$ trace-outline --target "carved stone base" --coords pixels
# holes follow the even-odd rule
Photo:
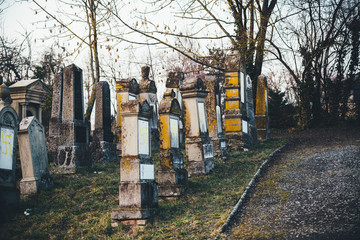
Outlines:
[[[54,185],[53,180],[50,175],[44,175],[41,179],[33,178],[22,179],[20,182],[20,191],[21,195],[28,195],[37,193],[41,190],[51,189],[53,186]]]
[[[244,147],[244,137],[242,132],[229,132],[225,134],[225,138],[227,139],[227,146],[229,151],[243,151]]]
[[[59,146],[58,149],[57,153],[57,157],[55,161],[55,167],[58,168],[59,172],[64,174],[69,173],[73,173],[75,172],[77,168],[91,166],[92,163],[88,148],[86,144],[78,144],[75,146]]]
[[[93,162],[94,163],[98,163],[102,164],[112,162],[117,160],[116,149],[116,145],[117,144],[103,141],[97,141],[95,142],[91,142],[90,145],[90,149]]]
[[[175,197],[179,196],[183,193],[183,189],[182,185],[186,183],[188,178],[188,174],[186,170],[184,169],[178,169],[176,170],[162,170],[158,171],[159,195],[159,197]]]

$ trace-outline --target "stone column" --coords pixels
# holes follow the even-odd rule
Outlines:
[[[257,129],[257,134],[259,139],[261,140],[265,140],[269,139],[270,130],[269,129],[268,105],[267,92],[267,83],[266,78],[264,75],[260,75],[257,80],[257,85],[256,104],[255,121],[255,125]]]
[[[151,127],[152,149],[158,149],[160,146],[159,136],[158,125],[158,106],[157,97],[156,92],[157,94],[157,89],[154,81],[149,79],[149,75],[150,69],[148,66],[144,66],[141,68],[142,78],[142,79],[139,85],[140,88],[139,99],[143,101],[146,100],[150,105],[153,109],[153,113],[152,118],[150,123]]]
[[[55,165],[61,173],[71,173],[75,172],[77,168],[91,165],[91,156],[88,149],[89,139],[89,132],[90,126],[88,121],[84,120],[83,86],[82,71],[80,68],[73,64],[64,68],[60,84],[58,82],[58,85],[62,86],[62,94],[60,93],[53,102],[55,101],[55,108],[52,113],[54,113],[55,122],[59,129],[48,133],[50,134],[57,133],[56,139],[58,144]],[[56,102],[57,99],[60,102]]]
[[[115,135],[115,141],[117,152],[117,156],[121,158],[121,126],[122,122],[121,117],[121,109],[122,103],[128,102],[130,100],[134,100],[138,98],[139,90],[139,85],[136,80],[137,79],[123,79],[119,81],[116,81],[116,85],[117,105],[117,119]]]
[[[173,90],[169,90],[164,94],[164,98],[160,103],[159,109],[160,131],[160,169],[158,172],[159,194],[160,197],[176,197],[181,195],[183,191],[182,185],[187,181],[188,174],[184,168],[183,157],[180,151],[179,125],[180,107],[178,101],[174,98],[175,94]]]
[[[185,146],[187,158],[187,168],[189,177],[202,175],[210,172],[213,168],[215,164],[213,150],[213,144],[209,136],[207,118],[205,98],[208,93],[204,84],[200,78],[193,78],[185,82],[180,88],[183,99],[184,107],[184,120]]]
[[[252,83],[251,79],[249,75],[247,75],[246,78],[246,106],[248,121],[248,129],[249,145],[251,145],[251,146],[257,143],[257,130],[255,126],[255,118],[254,111],[253,96]]]
[[[0,209],[6,209],[15,204],[19,201],[19,193],[16,187],[16,180],[15,176],[16,164],[16,148],[18,125],[18,117],[16,112],[10,105],[12,101],[10,97],[10,92],[8,87],[4,84],[1,75],[0,77],[0,133],[1,137],[0,146]]]
[[[111,131],[111,126],[110,91],[109,84],[104,81],[100,81],[96,86],[96,98],[95,105],[96,103],[95,122],[95,129],[93,133],[93,140],[90,145],[91,153],[94,162],[101,163],[107,163],[112,161],[116,161],[116,146],[113,142],[113,135]]]
[[[48,158],[47,154],[45,137],[44,128],[40,122],[33,116],[25,118],[20,122],[18,134],[18,140],[22,173],[22,179],[20,182],[20,191],[22,195],[27,195],[36,193],[43,189],[50,189],[53,185],[53,181],[50,176],[48,162]]]
[[[133,100],[128,102],[122,103],[121,109],[122,129],[122,156],[120,164],[119,204],[119,209],[113,210],[111,216],[114,222],[119,221],[127,225],[142,225],[146,224],[146,220],[152,217],[155,213],[158,203],[158,189],[157,184],[154,179],[154,166],[151,157],[150,122],[153,111],[147,101],[141,102],[137,100]]]

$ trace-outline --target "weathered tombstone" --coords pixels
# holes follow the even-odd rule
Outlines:
[[[117,153],[117,157],[121,157],[121,129],[122,125],[121,114],[121,108],[122,104],[131,100],[135,100],[138,98],[139,90],[139,85],[136,80],[137,79],[123,79],[121,80],[116,82],[117,105],[117,118],[115,136],[115,141]]]
[[[265,140],[269,139],[269,132],[270,134],[269,125],[268,109],[267,88],[267,84],[266,77],[262,75],[260,75],[257,80],[257,86],[256,103],[255,124],[257,131],[258,138],[261,140]]]
[[[17,203],[19,199],[19,193],[16,187],[15,177],[16,155],[16,148],[18,125],[18,120],[16,111],[10,106],[11,102],[10,93],[9,88],[4,84],[1,75],[0,78],[0,132],[1,136],[0,149],[0,209],[7,209],[9,206]]]
[[[224,159],[226,159],[228,155],[226,139],[224,138],[224,134],[222,124],[222,119],[221,98],[220,81],[223,80],[220,73],[210,72],[205,77],[205,81],[206,89],[210,92],[206,98],[206,103],[208,120],[209,132],[209,137],[213,140],[214,154],[217,157],[221,157]]]
[[[89,138],[89,122],[84,119],[83,88],[82,69],[73,64],[64,68],[63,72],[55,77],[54,84],[53,103],[52,116],[50,120],[49,133],[50,138],[51,150],[56,149],[55,165],[61,173],[71,173],[75,172],[77,168],[91,165],[91,157],[88,150]]]
[[[183,99],[184,106],[185,146],[187,158],[187,168],[189,177],[202,175],[210,172],[215,165],[213,150],[213,143],[209,136],[207,118],[205,99],[208,93],[204,84],[200,78],[193,78],[184,83],[180,88]]]
[[[93,133],[93,138],[91,144],[90,143],[91,154],[93,158],[93,162],[100,163],[107,163],[112,161],[116,161],[116,146],[113,142],[113,135],[111,131],[111,126],[110,91],[109,85],[106,81],[101,81],[96,85],[95,120],[95,129]]]
[[[152,149],[159,149],[160,145],[159,137],[158,124],[158,109],[157,105],[158,105],[156,92],[157,94],[157,89],[154,81],[149,79],[149,75],[150,69],[148,66],[144,66],[141,68],[142,78],[142,79],[139,85],[140,91],[139,95],[139,99],[143,101],[144,100],[148,101],[153,110],[153,113],[150,124],[151,130],[152,145]]]
[[[247,145],[251,146],[257,143],[257,130],[255,126],[255,120],[254,109],[253,98],[252,83],[251,79],[249,75],[247,75],[246,80],[246,112],[247,110],[246,115],[248,120],[247,122],[247,126],[248,132],[247,130],[246,140],[249,142],[244,144]]]
[[[17,82],[9,87],[10,91],[11,97],[13,101],[11,105],[15,110],[18,114],[18,118],[22,119],[26,117],[35,116],[41,123],[42,119],[42,108],[45,104],[45,99],[48,94],[50,94],[50,90],[41,80],[37,79],[33,79],[29,80],[22,80]]]
[[[19,148],[21,165],[22,173],[22,179],[20,182],[20,193],[23,195],[28,195],[36,193],[43,189],[50,189],[53,185],[53,181],[50,175],[49,170],[44,127],[42,125],[34,116],[23,119],[19,124],[18,139]]]
[[[111,216],[114,222],[120,221],[124,224],[129,225],[142,225],[146,224],[146,220],[152,217],[155,213],[158,206],[158,187],[155,181],[154,166],[151,157],[151,151],[150,124],[153,111],[147,101],[141,102],[138,99],[122,103],[121,109],[122,129],[122,156],[120,164],[119,204],[119,209],[113,210]]]
[[[175,98],[175,94],[173,90],[169,90],[164,94],[164,98],[160,103],[159,110],[160,132],[160,169],[158,172],[159,196],[162,197],[174,197],[182,195],[183,189],[182,185],[186,182],[188,177],[187,172],[184,168],[183,157],[180,151],[179,123],[180,121],[180,106],[178,102]]]
[[[225,137],[228,141],[228,145],[229,151],[240,151],[244,149],[244,137],[243,133],[247,131],[247,127],[245,119],[243,119],[245,111],[245,84],[244,72],[239,72],[240,65],[231,65],[226,69],[225,76],[225,82],[224,86],[225,90],[225,107],[224,114],[225,122],[224,120]]]

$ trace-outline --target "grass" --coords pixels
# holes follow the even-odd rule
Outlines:
[[[214,239],[241,195],[249,181],[263,161],[278,147],[283,144],[285,140],[273,139],[266,142],[259,143],[253,150],[246,152],[238,152],[232,153],[230,158],[225,162],[217,160],[216,166],[212,173],[208,175],[190,179],[185,187],[186,191],[180,198],[170,200],[159,199],[159,212],[154,219],[153,224],[148,225],[143,229],[132,228],[121,224],[116,228],[111,227],[110,213],[112,209],[117,209],[118,203],[119,162],[106,165],[95,165],[91,168],[81,169],[78,173],[71,175],[53,175],[55,186],[53,190],[39,192],[39,194],[22,199],[14,211],[2,216],[3,222],[0,226],[0,239],[135,239]],[[153,161],[158,161],[159,154],[155,153],[153,157]],[[23,211],[30,213],[27,217]]]

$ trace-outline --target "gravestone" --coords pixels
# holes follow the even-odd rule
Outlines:
[[[96,84],[95,117],[95,129],[93,133],[93,138],[91,144],[90,143],[91,154],[93,158],[93,162],[100,163],[107,163],[112,161],[116,161],[116,146],[113,142],[113,135],[111,130],[111,126],[110,91],[109,85],[106,81],[101,81]]]
[[[180,151],[180,138],[179,134],[180,110],[180,106],[178,102],[175,98],[175,94],[173,90],[169,90],[164,93],[164,98],[160,103],[159,110],[160,132],[160,170],[158,171],[159,197],[176,197],[181,195],[184,189],[182,185],[186,183],[188,175],[186,170],[184,168],[183,157]]]
[[[248,120],[247,123],[247,134],[245,140],[245,141],[249,141],[248,142],[244,144],[250,147],[257,143],[257,130],[255,126],[255,120],[254,109],[253,98],[252,83],[251,79],[249,75],[247,75],[246,78],[246,82],[245,86],[246,90],[246,115]]]
[[[113,210],[111,216],[114,223],[120,220],[123,224],[130,225],[142,225],[146,224],[147,219],[151,218],[155,213],[158,206],[158,187],[155,181],[154,166],[151,157],[151,133],[150,124],[153,111],[147,101],[132,100],[121,104],[122,132],[122,155],[120,165],[119,203],[119,209]]]
[[[221,73],[213,72],[209,72],[205,77],[205,81],[206,88],[209,92],[208,96],[206,97],[206,101],[208,126],[209,136],[213,140],[214,154],[216,157],[220,157],[225,160],[228,155],[226,139],[224,137],[223,127],[222,121],[221,96],[220,81],[225,79],[221,78]]]
[[[208,173],[213,169],[215,165],[212,140],[209,136],[207,118],[205,99],[208,93],[204,82],[199,78],[194,78],[186,81],[180,88],[183,99],[184,109],[184,123],[185,143],[185,147],[187,159],[187,169],[189,177],[202,175]]]
[[[267,88],[267,84],[266,77],[262,75],[259,75],[257,81],[257,85],[256,104],[255,121],[255,125],[257,129],[257,134],[259,139],[261,140],[265,140],[269,139],[270,130],[269,127],[268,105]]]
[[[150,68],[147,66],[143,66],[141,69],[142,77],[141,81],[139,85],[140,91],[139,95],[139,99],[143,101],[145,100],[149,103],[153,110],[153,113],[150,124],[151,130],[152,145],[152,149],[159,149],[160,145],[159,137],[158,122],[158,106],[157,97],[156,92],[157,94],[157,89],[154,81],[149,79]]]
[[[49,173],[48,158],[46,147],[45,132],[44,128],[40,122],[33,116],[22,119],[19,125],[18,140],[20,157],[22,173],[22,179],[20,182],[20,193],[23,195],[28,195],[36,193],[43,189],[50,189],[53,185],[53,181]]]
[[[16,163],[16,148],[18,125],[18,120],[16,111],[10,106],[12,101],[10,97],[10,92],[8,87],[4,84],[1,75],[0,77],[0,132],[1,136],[0,149],[0,209],[6,209],[19,201],[19,193],[16,187],[15,171]]]
[[[117,105],[117,118],[115,136],[115,141],[117,153],[117,157],[121,157],[121,128],[122,124],[121,115],[121,109],[122,103],[128,102],[128,101],[137,99],[140,90],[139,89],[139,85],[136,80],[137,79],[123,79],[119,81],[116,81],[116,85]]]
[[[58,171],[64,173],[74,173],[77,168],[91,165],[91,157],[88,146],[89,142],[89,131],[90,127],[89,122],[84,119],[83,87],[82,70],[73,64],[64,68],[62,73],[56,75],[54,82],[53,105],[52,114],[50,121],[49,131],[51,150],[56,149],[55,165]],[[59,88],[55,90],[56,86]]]
[[[178,100],[180,107],[181,111],[180,112],[180,119],[179,123],[180,135],[180,143],[181,145],[184,141],[183,119],[183,109],[182,98],[179,86],[183,83],[184,77],[184,73],[182,72],[170,72],[169,71],[168,76],[166,83],[166,86],[167,90],[173,91],[175,95],[174,98],[176,98]]]

